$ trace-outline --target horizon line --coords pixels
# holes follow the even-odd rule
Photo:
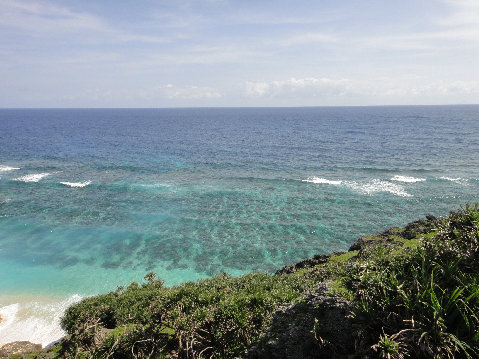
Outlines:
[[[110,110],[121,109],[195,109],[263,109],[282,108],[286,109],[291,108],[354,108],[377,107],[437,107],[460,106],[479,106],[479,103],[457,104],[452,103],[450,104],[408,104],[372,105],[339,105],[297,106],[182,106],[160,107],[0,107],[0,110],[53,110],[60,109],[65,110],[72,109],[70,110],[93,109],[106,109]]]

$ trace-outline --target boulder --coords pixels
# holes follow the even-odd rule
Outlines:
[[[351,303],[337,294],[332,293],[327,284],[322,283],[313,291],[295,303],[278,309],[274,316],[271,328],[258,343],[245,353],[244,358],[251,359],[258,359],[262,358],[275,359],[283,358],[298,359],[327,358],[344,358],[350,353],[354,353],[355,342],[354,327],[349,315],[351,308]]]
[[[1,347],[0,348],[0,358],[8,358],[10,355],[15,354],[22,354],[22,353],[38,351],[42,349],[42,345],[29,342],[30,341],[17,341],[10,343],[6,344]]]
[[[320,264],[328,262],[328,261],[331,256],[332,255],[324,255],[316,254],[313,258],[307,259],[299,262],[295,264],[286,266],[282,268],[275,272],[275,275],[281,275],[294,273],[301,269],[306,268],[310,268]],[[341,254],[344,252],[339,252],[337,253],[333,253],[336,254]]]

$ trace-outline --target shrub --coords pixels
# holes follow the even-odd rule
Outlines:
[[[401,354],[419,358],[470,358],[479,356],[479,317],[479,289],[478,285],[479,271],[477,260],[479,237],[479,213],[476,206],[467,206],[464,210],[454,213],[439,223],[434,236],[424,239],[417,249],[408,251],[407,255],[393,257],[388,260],[383,256],[368,259],[367,263],[357,267],[352,276],[356,278],[357,305],[353,314],[362,325],[362,331],[368,335],[371,341],[379,339],[373,348],[394,357],[386,348],[391,339],[403,343]]]
[[[167,354],[174,351],[181,357],[236,357],[259,338],[260,334],[267,328],[273,312],[281,305],[295,300],[314,284],[314,280],[306,280],[297,276],[275,276],[267,274],[255,273],[236,278],[223,273],[215,277],[193,283],[189,282],[173,288],[163,287],[162,282],[154,280],[150,274],[148,283],[141,286],[133,284],[126,289],[87,299],[68,309],[62,320],[62,325],[69,335],[64,351],[74,353],[82,351],[121,358],[132,354],[146,356],[154,354]],[[112,327],[113,323],[116,328],[115,333],[110,332],[106,337],[98,334],[98,330]],[[94,325],[83,326],[86,316]],[[118,331],[122,327],[130,329]]]

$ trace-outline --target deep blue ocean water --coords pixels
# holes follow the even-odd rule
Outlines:
[[[153,271],[169,285],[210,276],[223,271],[237,275],[253,271],[271,271],[322,252],[346,251],[358,237],[393,226],[400,226],[429,214],[444,215],[468,202],[479,202],[479,106],[408,107],[164,109],[0,109],[0,293],[9,294],[68,297],[74,294],[87,295],[100,293],[134,281],[141,282],[145,274]]]

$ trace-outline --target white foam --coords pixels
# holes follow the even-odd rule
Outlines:
[[[0,313],[2,320],[0,323],[0,346],[4,344],[16,341],[29,341],[35,343],[40,344],[44,347],[62,338],[66,333],[60,328],[60,320],[66,309],[71,305],[82,299],[77,294],[65,299],[53,299],[37,301],[29,301],[22,303],[15,303],[0,308]]]
[[[459,178],[454,178],[443,176],[439,178],[441,179],[457,183],[464,184],[468,180],[458,177]]]
[[[337,185],[341,185],[343,181],[339,180],[329,180],[324,178],[316,177],[311,177],[307,179],[301,181],[306,182],[317,184],[322,184]]]
[[[86,181],[84,182],[59,182],[62,184],[66,186],[68,186],[74,188],[82,188],[87,186],[92,183],[90,182],[92,181]]]
[[[372,181],[365,183],[351,182],[347,182],[346,185],[350,188],[364,194],[370,195],[374,193],[381,192],[387,192],[392,194],[396,196],[405,197],[412,197],[412,195],[406,192],[402,186],[395,183],[390,182],[377,179],[373,179]]]
[[[410,176],[407,176],[397,175],[391,178],[392,181],[394,181],[408,183],[422,182],[426,181],[426,178],[418,178]]]
[[[7,172],[11,171],[18,170],[21,169],[17,167],[5,166],[0,166],[0,172]]]
[[[0,314],[1,318],[0,327],[0,333],[2,333],[2,329],[8,327],[13,323],[18,312],[19,306],[18,302],[13,304],[9,305],[0,308]]]
[[[38,173],[36,174],[32,174],[23,176],[15,179],[15,180],[25,182],[38,182],[43,178],[47,176],[51,175],[51,173]]]

